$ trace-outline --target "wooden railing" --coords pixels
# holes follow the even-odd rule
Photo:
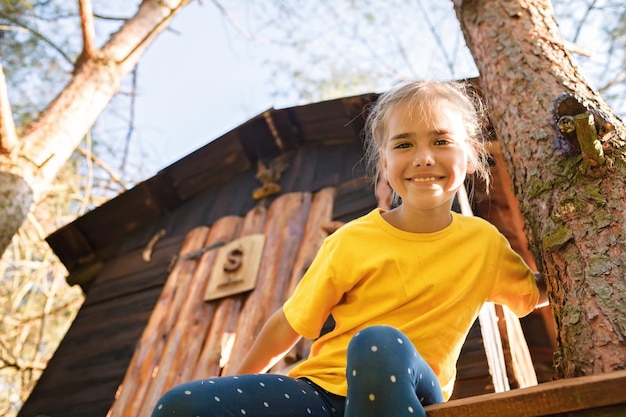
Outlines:
[[[538,416],[565,417],[618,417],[626,416],[626,369],[605,374],[574,378],[553,381],[526,388],[522,388],[504,392],[483,395],[455,400],[440,404],[429,406],[425,408],[428,417],[533,417]]]

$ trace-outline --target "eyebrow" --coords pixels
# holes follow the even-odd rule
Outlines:
[[[428,136],[453,135],[453,131],[448,129],[433,129],[428,132]],[[414,136],[414,133],[410,132],[403,132],[395,135],[389,138],[389,141],[406,139],[412,136]]]
[[[411,133],[403,132],[405,133],[400,133],[393,136],[388,139],[391,140],[389,141],[406,139],[412,136],[412,134]]]

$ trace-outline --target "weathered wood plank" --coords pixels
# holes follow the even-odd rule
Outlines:
[[[315,176],[316,169],[317,165],[325,163],[318,157],[317,146],[310,144],[305,144],[296,149],[291,159],[289,168],[282,175],[279,183],[283,189],[283,193],[293,192],[312,191],[312,182]]]
[[[323,241],[329,235],[322,229],[324,224],[332,220],[333,206],[334,197],[337,190],[333,187],[328,187],[314,194],[309,214],[300,246],[286,290],[283,301],[290,296],[315,257]]]
[[[46,410],[46,414],[41,414],[37,413],[33,414],[26,413],[21,415],[25,417],[39,417],[43,416],[48,417],[81,417],[104,416],[110,404],[110,399],[104,399],[106,400],[90,401],[80,400],[73,402],[71,408],[58,401],[50,401],[48,408]]]
[[[531,387],[518,389],[500,393],[490,394],[450,401],[446,403],[425,407],[428,417],[526,417],[559,415],[586,410],[600,409],[610,406],[609,411],[620,410],[626,415],[626,370],[603,374],[548,382]],[[593,414],[565,414],[574,416],[597,415]]]
[[[326,223],[332,220],[333,202],[336,191],[335,187],[328,187],[314,194],[304,233],[296,259],[284,295],[283,302],[290,296],[312,262],[328,233],[324,231],[322,226]],[[309,352],[311,340],[301,340],[273,369],[274,371],[283,369],[302,359]]]
[[[114,300],[127,294],[140,291],[157,286],[163,287],[168,275],[167,269],[172,259],[180,248],[184,240],[184,236],[173,236],[169,238],[167,236],[157,243],[151,255],[150,261],[146,262],[142,256],[143,248],[122,254],[108,263],[100,274],[93,282],[90,287],[89,294],[85,301],[85,305],[92,305]]]
[[[454,390],[451,398],[455,399],[495,392],[492,379],[487,371],[488,367],[486,354],[483,346],[480,326],[477,319],[473,324],[466,339],[457,362],[457,378]]]
[[[141,404],[154,368],[164,350],[168,339],[166,335],[173,327],[177,315],[186,297],[189,281],[188,277],[196,267],[198,261],[191,259],[183,260],[184,255],[202,248],[209,232],[209,227],[199,227],[189,232],[180,252],[181,258],[172,271],[165,285],[161,296],[154,309],[129,365],[125,377],[116,394],[116,399],[108,414],[121,417],[125,413],[135,416]]]
[[[333,208],[333,219],[346,222],[367,213],[378,205],[373,188],[366,177],[360,177],[342,183],[337,187],[337,191]]]
[[[207,334],[197,361],[193,369],[192,380],[210,377],[219,376],[222,368],[228,360],[230,354],[231,344],[236,334],[236,326],[243,303],[249,294],[239,294],[222,300],[214,301],[217,305],[210,328]],[[246,214],[239,237],[262,233],[267,215],[267,209],[263,207],[257,207]]]
[[[312,180],[311,187],[314,190],[318,190],[330,185],[335,185],[340,183],[341,173],[336,167],[342,167],[345,162],[342,156],[345,145],[338,145],[336,146],[327,146],[318,148],[316,153],[317,161],[315,174]]]
[[[106,304],[83,307],[74,322],[27,401],[20,411],[20,416],[29,417],[43,415],[54,417],[66,417],[66,415],[80,415],[77,410],[82,409],[80,404],[94,404],[89,407],[89,413],[82,414],[83,417],[94,415],[104,416],[109,408],[116,390],[124,376],[124,372],[133,354],[135,344],[142,332],[151,310],[160,294],[160,288],[156,288],[118,298],[116,305]],[[97,329],[91,329],[97,324]]]
[[[153,366],[147,392],[140,400],[141,406],[137,414],[126,411],[119,416],[149,416],[158,399],[168,388],[186,381],[190,378],[201,348],[202,338],[210,326],[216,303],[204,303],[204,295],[210,277],[217,251],[204,252],[193,272],[182,279],[189,281],[187,288],[180,288],[180,282],[178,291],[184,291],[184,301],[175,316],[166,336],[167,340],[163,350],[158,360]],[[237,235],[242,220],[235,216],[227,216],[212,225],[203,247],[209,247],[217,243],[229,242]]]
[[[213,146],[207,145],[197,150],[171,165],[167,169],[172,182],[177,185],[178,197],[183,201],[189,200],[210,188],[218,188],[218,186],[227,182],[240,173],[247,171],[250,167],[250,163],[239,140],[239,134],[234,130],[211,142]]]
[[[208,204],[206,208],[199,211],[199,218],[200,224],[213,224],[226,215],[232,215],[243,216],[258,203],[252,197],[253,190],[261,184],[255,177],[256,169],[252,171],[242,173],[229,182],[225,184],[208,200],[203,204]]]
[[[626,416],[626,404],[619,404],[617,405],[609,406],[577,411],[573,412],[555,414],[548,417],[622,417]]]
[[[226,364],[225,368],[238,364],[243,356],[247,353],[260,329],[270,316],[281,305],[304,230],[311,203],[311,193],[289,193],[281,196],[274,201],[269,209],[265,229],[266,240],[263,255],[263,261],[260,268],[256,288],[246,300],[237,325],[237,337],[231,356],[234,362]]]

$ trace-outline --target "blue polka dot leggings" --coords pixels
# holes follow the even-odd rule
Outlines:
[[[347,357],[348,398],[328,392],[306,379],[299,379],[273,374],[260,374],[213,378],[189,382],[172,388],[159,399],[151,417],[278,417],[289,416],[336,417],[425,416],[423,405],[438,403],[443,401],[441,390],[433,371],[418,353],[404,334],[389,326],[372,326],[357,333],[349,343]]]

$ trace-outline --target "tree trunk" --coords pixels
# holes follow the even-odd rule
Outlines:
[[[10,140],[11,132],[0,131],[0,197],[0,216],[3,220],[0,229],[0,255],[4,252],[10,239],[20,226],[32,203],[38,200],[87,133],[99,115],[118,91],[124,78],[134,67],[145,50],[158,34],[169,25],[171,18],[191,0],[143,0],[135,16],[127,21],[107,42],[100,50],[86,44],[83,53],[77,62],[72,80],[48,107],[25,131],[18,142]],[[5,117],[0,123],[1,127],[12,126],[6,119],[6,111],[0,115]],[[17,189],[22,197],[18,200],[13,200],[5,196],[15,194]],[[3,100],[1,108],[6,110],[8,103]],[[28,191],[29,196],[24,196],[23,191]],[[21,217],[10,213],[22,213]]]
[[[626,367],[626,243],[624,203],[626,197],[624,141],[626,137],[624,125],[582,78],[561,38],[550,2],[546,0],[487,1],[483,0],[452,0],[468,46],[480,71],[480,87],[489,107],[491,119],[507,159],[507,164],[526,224],[525,230],[538,265],[542,265],[557,323],[559,347],[555,359],[555,376],[559,378],[609,372]]]
[[[32,203],[32,191],[26,182],[20,177],[9,172],[4,172],[0,171],[0,203],[2,207],[0,226],[0,248],[5,249],[9,244],[13,235],[27,217],[28,211]]]

